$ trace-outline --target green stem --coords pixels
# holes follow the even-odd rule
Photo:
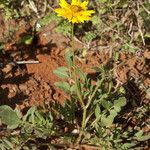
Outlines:
[[[87,113],[87,109],[85,108],[84,107],[83,112],[82,124],[82,128],[80,129],[84,130],[85,126],[86,117]]]
[[[76,90],[77,94],[77,95],[79,99],[80,104],[81,102],[81,106],[83,110],[82,120],[81,131],[78,138],[78,143],[80,142],[83,134],[83,130],[85,129],[86,123],[85,123],[87,115],[87,109],[85,104],[84,103],[84,102],[81,92],[80,88],[78,84],[79,84],[78,81],[76,74],[75,58],[75,49],[74,34],[74,24],[72,24],[72,48],[73,62],[73,76],[75,81],[77,92]]]
[[[72,22],[72,48],[73,62],[73,67],[75,67],[75,47],[74,34],[74,24]],[[75,69],[74,68],[74,70],[75,70]]]
[[[75,62],[75,47],[74,34],[74,25],[72,22],[72,48],[73,62],[73,74],[76,86],[77,90],[77,95],[81,104],[82,108],[86,107],[85,106],[82,96],[81,91],[78,86],[78,83],[76,74],[76,70],[74,69],[76,69]]]
[[[104,79],[103,77],[100,81],[100,83],[99,81],[91,96],[86,106],[87,110],[90,105],[97,91],[102,84],[104,80]]]
[[[85,106],[83,109],[82,123],[81,130],[81,131],[77,140],[77,143],[80,143],[82,141],[82,137],[84,129],[85,129],[86,123],[85,123],[87,115],[87,110]]]

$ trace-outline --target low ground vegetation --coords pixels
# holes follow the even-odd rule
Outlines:
[[[47,149],[82,149],[123,150],[131,149],[140,150],[149,149],[150,131],[149,105],[150,95],[150,80],[149,75],[150,49],[150,25],[150,8],[148,0],[141,1],[139,0],[119,0],[114,2],[113,0],[105,0],[89,1],[88,9],[96,11],[89,20],[84,23],[72,25],[68,20],[57,16],[55,9],[59,7],[59,1],[47,0],[42,1],[26,0],[1,0],[0,5],[1,17],[0,21],[3,30],[0,34],[0,75],[1,79],[0,100],[0,149],[4,150],[11,149],[22,150]],[[42,70],[33,70],[34,75],[29,73],[29,67],[24,63],[20,66],[17,62],[42,57],[45,59],[51,58],[50,64],[46,64],[46,69],[50,65],[54,66],[51,74],[50,84],[42,81],[46,78]],[[42,40],[47,40],[42,37],[44,30],[52,25],[53,34],[56,34],[55,42],[60,38],[56,35],[62,35],[67,42],[64,43],[63,50],[57,52],[60,46],[51,42],[43,45]],[[13,38],[23,26],[26,30],[21,32],[18,39]],[[15,89],[20,96],[9,98]],[[43,73],[43,78],[37,78],[36,75]],[[38,99],[35,105],[34,101],[39,94],[42,93]],[[53,36],[48,30],[44,35],[48,35]],[[18,98],[24,98],[20,105]],[[24,91],[27,95],[27,98],[23,95]],[[22,78],[25,74],[27,79]],[[54,50],[47,53],[49,49]],[[19,73],[19,80],[16,78]],[[19,24],[15,28],[14,24]],[[53,84],[53,78],[56,83]],[[53,45],[56,49],[52,49]],[[36,63],[33,67],[36,68]]]

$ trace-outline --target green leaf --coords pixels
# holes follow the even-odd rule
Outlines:
[[[110,110],[110,115],[115,118],[117,116],[117,112],[114,110]]]
[[[117,61],[118,61],[119,57],[119,52],[115,52],[114,55],[114,60]]]
[[[3,143],[0,143],[0,150],[6,150]]]
[[[95,37],[96,39],[97,34],[92,31],[88,31],[90,32],[85,32],[84,40],[86,43],[91,42]]]
[[[66,82],[55,82],[55,86],[56,86],[62,90],[67,93],[70,93],[70,85]]]
[[[107,97],[108,99],[108,94],[106,93],[101,95],[101,91],[102,93],[101,88],[99,92],[101,97],[100,98],[97,102],[101,103],[104,102],[104,106],[103,106],[105,109],[105,105],[106,105],[104,101],[106,101]],[[113,106],[112,105],[111,102],[109,107]],[[103,105],[103,104],[102,103],[102,105]]]
[[[122,94],[125,94],[126,93],[125,88],[121,86],[118,91]]]
[[[112,105],[112,103],[111,102],[104,99],[102,102],[102,106],[106,109],[108,110]]]
[[[104,8],[102,8],[98,10],[99,14],[103,14],[106,13],[107,10]]]
[[[144,135],[140,137],[137,138],[138,141],[146,141],[150,139],[150,134],[146,135]]]
[[[55,29],[54,29],[57,33],[61,33],[65,36],[70,36],[71,34],[71,23],[66,20],[61,20]]]
[[[36,108],[35,106],[32,106],[27,112],[24,116],[23,119],[23,121],[29,121],[30,120],[30,116],[33,115],[34,115]]]
[[[124,97],[120,97],[119,99],[114,101],[114,106],[118,107],[122,107],[126,105],[126,98]]]
[[[19,42],[19,43],[23,43],[27,45],[31,45],[33,40],[33,36],[31,35],[24,35],[26,36],[22,37],[20,41]]]
[[[100,111],[100,106],[98,105],[96,105],[95,112],[96,119],[97,118],[101,117],[100,116],[101,110]]]
[[[17,108],[14,109],[14,110],[19,118],[21,119],[22,117],[21,111]]]
[[[146,33],[144,36],[145,38],[149,38],[150,40],[150,33]]]
[[[114,106],[114,110],[117,112],[120,112],[121,111],[121,107],[117,106]]]
[[[69,78],[69,77],[68,73],[69,69],[65,67],[60,67],[53,71],[54,73],[55,74],[59,77],[62,78]]]
[[[65,54],[65,58],[67,62],[67,63],[71,69],[72,65],[73,67],[72,54],[72,53],[69,49]]]
[[[150,99],[150,89],[149,87],[146,91],[146,98],[149,99]]]
[[[13,143],[11,143],[6,137],[5,139],[4,137],[3,142],[6,148],[7,147],[9,149],[13,149],[14,147],[13,148]]]
[[[142,137],[143,133],[143,131],[141,130],[135,134],[135,136],[138,140],[139,139]]]
[[[72,92],[70,93],[76,93],[77,87],[76,89],[76,85],[71,85],[70,91]]]
[[[31,134],[33,132],[34,128],[33,127],[28,125],[24,125],[23,131],[24,129],[25,133]]]
[[[47,15],[46,15],[41,19],[39,20],[39,24],[42,26],[44,26],[48,24],[52,21],[58,21],[59,20],[60,22],[60,18],[55,15],[55,13],[51,13]]]
[[[37,110],[35,113],[37,119],[35,120],[38,120],[38,123],[44,123],[45,121],[44,117],[40,114],[42,113],[39,113]]]
[[[80,69],[76,68],[75,67],[76,74],[80,76],[78,77],[82,78],[80,79],[84,81],[86,80],[86,76]]]
[[[124,149],[126,150],[130,148],[131,148],[137,144],[134,143],[125,143],[121,146],[123,150]]]
[[[14,129],[18,127],[21,122],[21,121],[14,110],[10,107],[6,105],[2,105],[4,106],[0,106],[0,118],[2,122],[3,123],[7,125],[9,129]]]
[[[113,121],[114,121],[114,117],[110,115],[107,117],[107,116],[103,114],[101,118],[102,127],[103,126],[110,127],[108,126],[112,125]]]
[[[93,25],[97,27],[99,27],[100,26],[102,22],[100,18],[101,17],[96,16],[98,15],[93,15],[93,17],[91,19]]]

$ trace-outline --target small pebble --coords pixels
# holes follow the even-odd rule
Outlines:
[[[27,86],[25,84],[21,84],[20,83],[19,88],[21,91],[26,91],[27,90]]]

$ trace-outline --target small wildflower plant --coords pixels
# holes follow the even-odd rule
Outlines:
[[[85,23],[83,22],[88,21],[92,18],[91,17],[94,12],[94,10],[88,10],[88,1],[73,0],[70,4],[65,0],[60,0],[59,4],[61,8],[56,8],[55,11],[58,15],[66,19],[70,22],[72,23],[72,53],[68,52],[66,55],[66,59],[68,63],[69,68],[64,67],[60,67],[56,70],[54,72],[57,76],[71,80],[75,81],[71,84],[67,82],[58,82],[54,84],[68,94],[70,94],[70,98],[74,103],[79,102],[79,106],[75,106],[80,110],[79,112],[81,115],[81,124],[79,128],[79,135],[77,141],[79,144],[86,136],[86,131],[90,129],[94,129],[99,130],[100,125],[101,127],[106,126],[104,127],[110,126],[113,122],[114,119],[121,110],[121,106],[122,107],[126,105],[126,100],[124,97],[120,97],[120,98],[116,100],[112,98],[111,102],[107,99],[113,97],[113,94],[111,94],[112,89],[111,74],[109,73],[107,74],[104,70],[99,72],[101,72],[101,74],[97,77],[97,81],[96,85],[92,85],[91,80],[89,77],[78,68],[77,67],[75,61],[75,54],[74,31],[74,24]],[[75,116],[75,112],[79,110],[73,109],[74,111],[72,116]],[[105,82],[109,83],[106,86]],[[68,111],[67,113],[71,112]],[[92,117],[95,116],[94,118]]]
[[[72,148],[72,142],[75,149],[80,149],[81,145],[87,146],[85,149],[98,149],[109,150],[114,149],[118,150],[137,149],[142,149],[141,145],[144,145],[150,138],[150,134],[145,133],[144,126],[149,128],[149,106],[146,104],[135,109],[129,113],[126,120],[126,114],[127,110],[123,109],[127,102],[125,96],[127,91],[122,87],[116,87],[116,81],[113,77],[112,73],[114,68],[110,66],[101,66],[95,67],[94,81],[90,76],[81,71],[77,66],[75,55],[75,48],[74,35],[82,30],[81,26],[86,26],[87,21],[91,20],[91,24],[96,28],[90,28],[85,34],[85,38],[86,44],[98,35],[96,34],[108,33],[106,29],[101,21],[100,14],[106,14],[106,11],[110,13],[108,16],[115,11],[110,11],[110,7],[114,7],[121,8],[122,2],[114,4],[113,0],[113,6],[110,5],[110,1],[105,0],[93,1],[91,6],[96,11],[88,9],[89,0],[60,0],[59,4],[60,8],[56,8],[55,11],[59,17],[57,17],[55,13],[50,14],[41,19],[39,23],[42,26],[51,21],[56,21],[60,26],[57,27],[58,31],[63,30],[65,36],[72,36],[72,51],[68,50],[65,54],[65,58],[67,63],[67,67],[62,66],[53,71],[58,77],[62,78],[61,82],[56,82],[55,85],[68,95],[68,99],[62,104],[56,101],[53,101],[49,104],[44,103],[37,107],[33,106],[27,110],[21,111],[16,108],[15,110],[6,105],[0,106],[0,125],[2,133],[0,140],[0,150],[15,149],[21,149],[25,150],[36,149],[67,149]],[[32,44],[32,36],[22,38],[21,42],[27,45]],[[132,116],[136,123],[132,128],[127,128],[126,125],[129,123]],[[106,40],[109,38],[104,34],[102,40]],[[125,49],[129,49],[129,45],[126,42]],[[117,25],[119,27],[116,27],[120,31],[125,31]],[[132,7],[129,5],[130,9],[128,10],[125,6],[126,11],[130,11]],[[111,26],[115,28],[114,23],[110,22]],[[110,32],[112,29],[116,32],[113,28],[108,28]],[[149,88],[147,91],[147,96],[149,96]],[[141,6],[147,11],[145,8],[146,5]],[[125,3],[129,4],[132,2],[127,2]],[[125,122],[125,127],[122,123]],[[123,14],[118,18],[125,15]],[[4,123],[7,126],[3,126]],[[110,20],[115,22],[115,20]],[[3,136],[3,131],[5,132]],[[3,50],[2,45],[1,48]]]
[[[88,5],[88,1],[81,2],[80,0],[72,0],[71,4],[67,3],[66,0],[60,0],[59,6],[60,4],[61,8],[59,8],[55,9],[55,12],[59,15],[57,16],[61,16],[67,19],[68,19],[68,21],[72,23],[72,47],[73,65],[73,73],[72,71],[74,82],[75,80],[75,85],[76,91],[75,91],[79,99],[79,101],[83,110],[82,123],[82,131],[85,127],[86,115],[87,109],[82,96],[81,90],[82,90],[80,86],[79,81],[77,78],[76,72],[77,70],[75,64],[75,54],[74,37],[74,24],[77,23],[84,23],[84,21],[87,21],[91,19],[91,16],[94,12],[94,10],[88,10],[87,5]],[[80,134],[79,138],[79,142],[80,140],[82,134]]]

